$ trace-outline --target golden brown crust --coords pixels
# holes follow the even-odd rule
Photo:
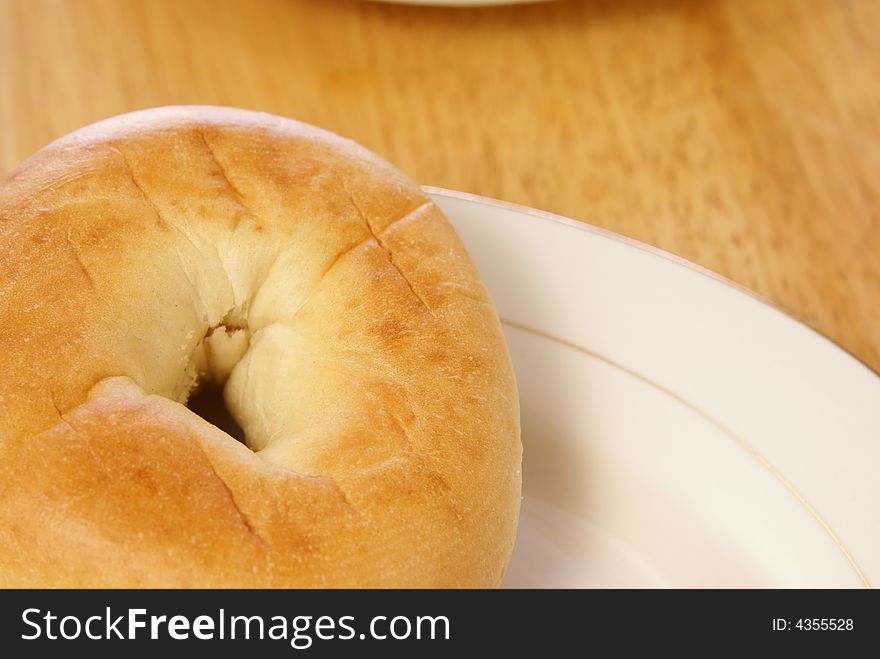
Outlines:
[[[178,107],[139,112],[96,124],[53,143],[29,159],[0,187],[0,426],[0,586],[221,587],[498,586],[511,552],[519,509],[521,454],[516,387],[497,316],[461,243],[439,210],[418,187],[387,164],[351,142],[299,123],[262,114],[220,108]],[[198,381],[226,378],[226,403],[247,433],[249,449],[188,410],[183,403]]]

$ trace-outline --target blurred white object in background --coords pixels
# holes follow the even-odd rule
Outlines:
[[[382,2],[394,4],[422,5],[429,6],[470,7],[491,6],[497,6],[523,4],[529,4],[541,2],[557,1],[559,0],[369,0],[375,2]]]

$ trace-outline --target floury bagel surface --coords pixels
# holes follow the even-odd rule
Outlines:
[[[516,386],[499,321],[470,259],[447,220],[419,187],[381,159],[345,139],[288,119],[231,109],[179,106],[132,113],[87,127],[44,148],[20,166],[0,188],[0,586],[38,587],[483,587],[499,585],[512,550],[519,510],[521,450]],[[246,433],[246,447],[186,408],[187,398],[201,386],[222,387],[227,406]]]

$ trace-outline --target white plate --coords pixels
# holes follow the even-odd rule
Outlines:
[[[456,227],[474,257],[503,320],[520,388],[524,449],[524,501],[518,541],[505,583],[509,587],[858,587],[880,582],[880,379],[864,365],[812,330],[726,281],[656,249],[563,218],[455,192],[428,189]]]

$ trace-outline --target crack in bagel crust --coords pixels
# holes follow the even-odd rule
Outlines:
[[[340,178],[343,188],[356,212],[362,220],[368,232],[379,248],[385,252],[391,265],[397,272],[404,281],[413,295],[429,313],[433,313],[430,307],[424,299],[416,290],[411,281],[395,261],[394,257],[391,251],[379,235],[374,229],[368,218],[361,209],[349,188],[344,178]],[[404,219],[422,208],[426,204],[422,204],[414,210],[407,213],[401,218],[395,222]]]
[[[53,143],[24,163],[0,188],[0,270],[11,274],[0,285],[0,354],[6,355],[0,386],[0,586],[437,587],[499,585],[512,548],[519,508],[521,451],[515,382],[497,316],[458,237],[438,209],[415,184],[379,158],[347,140],[291,120],[231,109],[186,107],[149,110],[104,121]],[[222,388],[223,400],[245,434],[246,447],[184,407],[188,397],[205,382]]]
[[[205,134],[204,129],[198,131],[198,135],[208,152],[211,159],[216,166],[219,175],[229,190],[230,190],[241,206],[247,213],[250,213],[244,197],[232,181],[229,176],[225,167],[220,161]]]

